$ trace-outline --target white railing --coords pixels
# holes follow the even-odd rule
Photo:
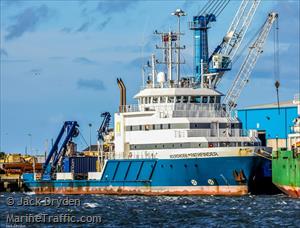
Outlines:
[[[159,103],[161,104],[150,104],[136,105],[138,104],[122,106],[120,108],[120,112],[137,112],[148,111],[169,112],[173,112],[171,117],[225,117],[227,116],[226,112],[222,109],[220,104],[199,104],[187,103],[189,104],[175,103],[170,104],[164,103],[165,104]]]
[[[247,137],[249,136],[249,132],[247,130],[235,129],[221,129],[217,130],[207,129],[193,129],[191,130],[187,130],[187,137]]]
[[[157,88],[161,89],[162,88],[194,88],[198,86],[199,86],[199,82],[195,82],[195,81],[190,78],[192,77],[187,77],[191,80],[184,80],[178,81],[180,82],[175,81],[172,83],[169,82],[169,81],[162,84],[156,83],[155,82],[154,86],[152,82],[150,83],[140,87],[142,89],[140,90],[146,89],[150,89]]]

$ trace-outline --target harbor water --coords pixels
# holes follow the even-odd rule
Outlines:
[[[280,227],[286,226],[291,227],[300,227],[300,200],[296,199],[290,198],[282,194],[273,196],[265,195],[256,196],[250,195],[239,197],[231,197],[209,196],[181,197],[164,196],[156,197],[134,196],[121,196],[87,195],[74,196],[58,195],[37,195],[18,193],[1,193],[1,227],[13,227],[7,221],[7,215],[12,214],[19,215],[44,213],[48,215],[56,215],[66,213],[76,216],[100,216],[102,221],[97,224],[85,224],[83,226],[112,227],[157,227],[161,226],[170,227],[201,227],[205,226],[210,227]],[[56,204],[48,205],[24,205],[20,206],[16,204],[22,200],[29,199],[44,198],[56,200]],[[53,224],[45,223],[22,223],[14,227],[53,227]],[[58,205],[57,200],[66,198],[70,200],[75,199],[78,201],[73,206],[67,205]],[[84,224],[80,224],[57,223],[56,226],[64,227],[65,226],[80,227]],[[9,197],[13,197],[15,205],[8,205],[8,201]]]

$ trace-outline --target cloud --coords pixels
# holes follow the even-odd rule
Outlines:
[[[105,88],[103,81],[98,79],[80,79],[77,81],[77,85],[79,89],[89,89],[97,91],[101,91],[106,89]]]
[[[182,5],[182,7],[181,7],[184,11],[190,7],[195,3],[197,3],[197,2],[189,0],[185,0],[185,1]]]
[[[26,59],[1,59],[1,62],[10,63],[19,63],[30,62],[30,60]]]
[[[7,27],[7,31],[8,33],[5,37],[6,40],[11,40],[15,38],[21,37],[24,33],[29,32],[33,32],[39,24],[49,19],[53,12],[53,11],[49,9],[46,5],[41,5],[41,6],[37,8],[31,7],[24,10],[20,13],[13,17],[12,18],[13,22],[14,21],[11,25]]]
[[[99,2],[97,7],[96,10],[104,14],[110,15],[108,14],[123,12],[127,10],[130,6],[134,6],[139,0],[124,1],[116,0],[111,0],[109,1]]]
[[[11,6],[18,5],[22,3],[22,0],[2,0],[1,3],[2,1],[4,5],[7,6]]]
[[[49,59],[54,60],[61,60],[66,58],[62,56],[51,56],[53,57],[49,57]]]
[[[97,62],[93,60],[87,59],[89,58],[82,57],[78,57],[72,60],[74,61],[72,62],[77,63],[91,65],[97,64]]]
[[[147,64],[147,63],[149,60],[149,58],[145,57],[138,57],[140,58],[136,58],[131,61],[126,65],[128,67],[126,68],[137,69],[141,69],[141,67],[142,67]]]
[[[102,31],[108,24],[111,20],[113,18],[109,17],[107,18],[99,24],[97,28],[98,28],[99,31]]]
[[[8,57],[8,54],[6,50],[1,48],[0,49],[0,56],[7,57]]]
[[[83,32],[87,31],[91,24],[90,22],[85,22],[75,31],[78,32]]]
[[[61,32],[67,33],[71,33],[72,32],[72,28],[68,27],[65,27],[61,29]]]

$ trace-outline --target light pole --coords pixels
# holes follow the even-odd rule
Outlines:
[[[177,66],[176,64],[177,68],[177,82],[179,82],[180,72],[180,34],[181,36],[180,31],[180,17],[188,15],[181,9],[176,9],[175,12],[172,13],[173,16],[177,16],[178,20],[178,30],[177,47]]]
[[[91,130],[92,124],[90,123],[88,124],[89,128],[89,140],[90,142],[89,147],[89,151],[91,151]]]
[[[30,133],[28,133],[29,138],[29,142],[30,143],[29,146],[30,144],[29,148],[31,154],[32,152],[32,134]],[[27,155],[27,154],[26,153],[26,155]]]

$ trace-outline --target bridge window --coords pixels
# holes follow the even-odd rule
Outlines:
[[[210,96],[209,104],[210,103],[215,103],[215,97],[214,96]]]
[[[207,96],[203,96],[202,101],[202,103],[208,103],[208,97]]]
[[[166,97],[160,97],[160,103],[166,103]]]
[[[182,103],[187,103],[188,101],[188,96],[183,96],[182,99]]]
[[[221,97],[220,96],[216,96],[216,103],[220,103]]]
[[[201,103],[201,97],[199,96],[191,96],[190,101],[190,103]]]
[[[174,103],[174,97],[168,97],[168,103]]]
[[[181,96],[176,96],[176,103],[181,103]]]
[[[153,103],[158,103],[158,97],[153,97]]]

